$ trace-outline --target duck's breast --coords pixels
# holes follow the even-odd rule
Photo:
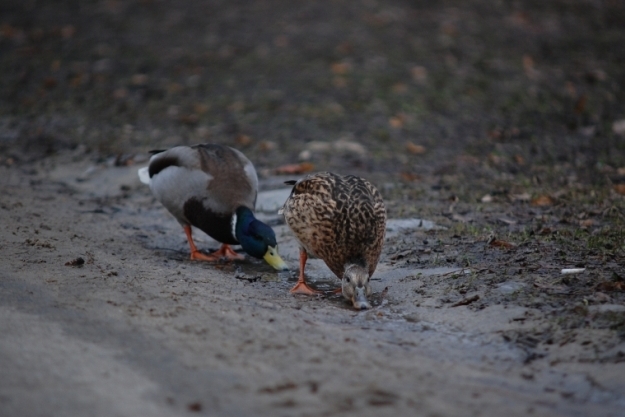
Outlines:
[[[172,165],[170,165],[151,178],[150,187],[156,198],[182,223],[192,223],[184,214],[184,206],[187,201],[194,200],[202,201],[209,197],[207,189],[210,183],[213,179],[212,175],[200,170],[193,169]]]

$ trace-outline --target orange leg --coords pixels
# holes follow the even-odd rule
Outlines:
[[[192,238],[192,230],[190,225],[184,225],[183,227],[189,243],[191,253],[190,260],[200,260],[207,261],[216,262],[225,257],[228,260],[243,260],[244,256],[238,254],[227,244],[222,244],[219,250],[208,255],[201,253],[197,248]]]
[[[300,257],[299,261],[300,271],[298,281],[294,287],[290,291],[291,293],[306,294],[308,295],[321,294],[321,291],[315,290],[308,285],[305,280],[304,270],[307,259],[307,254],[304,249],[300,249]]]

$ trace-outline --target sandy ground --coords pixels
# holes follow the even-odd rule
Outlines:
[[[0,288],[0,369],[0,415],[81,415],[110,416],[203,414],[225,416],[410,415],[510,415],[620,416],[625,405],[625,363],[587,363],[565,360],[580,353],[565,346],[555,346],[548,356],[529,361],[525,351],[501,336],[505,331],[541,325],[540,314],[527,308],[495,305],[472,311],[466,306],[451,307],[418,292],[426,277],[438,281],[460,268],[423,270],[392,267],[387,260],[390,240],[426,232],[418,228],[389,230],[384,258],[374,276],[374,309],[355,313],[342,299],[293,296],[287,292],[296,274],[297,246],[283,224],[276,227],[282,254],[295,271],[291,274],[278,274],[262,263],[250,260],[236,265],[211,265],[188,260],[184,234],[136,177],[137,166],[119,167],[90,163],[88,157],[69,152],[37,163],[28,170],[2,169],[2,258]],[[318,261],[311,262],[310,276],[319,285],[333,285],[330,272]],[[275,215],[272,201],[279,192],[261,193],[260,203],[268,212],[258,214],[269,220]],[[217,245],[198,231],[199,245],[208,249]],[[80,257],[86,262],[79,267],[66,264]],[[279,183],[275,178],[262,180],[265,187]],[[625,348],[617,339],[615,349]]]

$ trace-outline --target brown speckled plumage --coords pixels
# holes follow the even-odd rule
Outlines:
[[[353,264],[362,266],[371,277],[377,266],[385,235],[386,212],[382,198],[377,189],[367,180],[351,175],[343,176],[326,172],[310,175],[295,184],[291,194],[285,203],[282,212],[287,223],[304,249],[310,254],[322,259],[339,279],[343,278],[346,266]]]

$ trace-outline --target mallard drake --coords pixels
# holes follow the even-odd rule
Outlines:
[[[298,282],[291,290],[292,293],[314,294],[319,293],[306,283],[304,271],[307,259],[309,254],[322,259],[332,272],[341,280],[342,286],[334,292],[340,292],[358,309],[371,308],[367,298],[371,293],[370,278],[377,266],[385,235],[386,213],[382,197],[376,188],[365,179],[353,175],[342,176],[327,172],[310,175],[298,181],[285,182],[294,186],[280,213],[284,215],[285,221],[300,243],[300,270]]]
[[[245,252],[254,257],[265,260],[277,270],[288,270],[287,266],[278,253],[275,234],[271,227],[256,219],[253,213],[257,197],[258,179],[254,166],[249,159],[238,150],[218,144],[202,144],[193,146],[179,146],[163,151],[154,151],[148,166],[138,170],[141,181],[149,185],[154,195],[178,221],[184,229],[191,251],[191,259],[195,260],[216,261],[222,258],[232,260],[244,258],[232,249],[229,245],[240,244]],[[222,244],[219,250],[208,255],[201,253],[193,242],[191,226],[195,226]]]

